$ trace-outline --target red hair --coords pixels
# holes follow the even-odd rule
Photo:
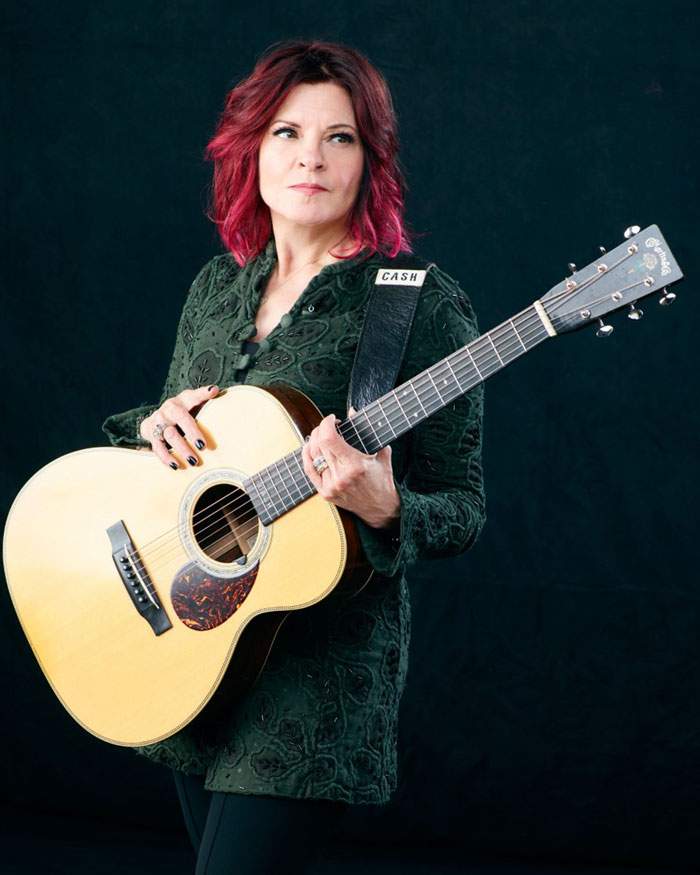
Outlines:
[[[334,43],[293,41],[275,44],[263,54],[251,74],[229,92],[214,135],[206,150],[206,157],[214,162],[211,217],[217,226],[224,245],[241,266],[256,257],[264,248],[272,233],[269,209],[260,197],[258,177],[258,152],[263,135],[292,88],[302,83],[335,82],[344,87],[350,95],[365,156],[363,176],[356,201],[347,218],[346,232],[355,245],[346,258],[356,255],[362,250],[368,255],[378,252],[393,257],[401,251],[411,252],[404,220],[405,183],[397,161],[399,147],[396,118],[390,93],[384,77],[356,50]]]

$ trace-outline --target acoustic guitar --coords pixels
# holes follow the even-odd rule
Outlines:
[[[211,700],[226,672],[244,689],[259,676],[280,625],[289,612],[315,604],[332,593],[357,591],[372,573],[361,555],[352,517],[319,497],[304,471],[300,455],[304,438],[323,417],[309,399],[293,389],[240,386],[230,388],[204,405],[197,418],[211,448],[200,465],[173,476],[152,454],[121,448],[94,448],[73,452],[42,468],[23,488],[11,508],[4,535],[4,562],[11,596],[25,634],[51,686],[67,710],[86,730],[117,745],[145,745],[168,737],[193,720]],[[643,315],[636,302],[659,289],[663,306],[676,298],[668,288],[683,276],[657,226],[634,227],[627,230],[625,242],[579,271],[570,264],[571,274],[530,306],[338,424],[339,431],[352,446],[372,454],[547,339],[598,321],[597,335],[605,336],[613,330],[602,317],[625,306],[632,320]]]

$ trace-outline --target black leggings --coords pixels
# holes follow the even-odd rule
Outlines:
[[[296,875],[309,872],[327,840],[339,824],[347,806],[343,803],[320,800],[300,800],[278,797],[243,795],[204,790],[204,777],[174,773],[178,795],[188,832],[197,854],[196,875],[268,875],[275,872]]]

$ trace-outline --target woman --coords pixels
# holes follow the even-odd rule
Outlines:
[[[471,392],[372,457],[348,445],[335,429],[335,419],[346,416],[348,383],[367,300],[378,268],[410,248],[403,224],[403,182],[396,160],[398,143],[391,99],[383,78],[360,53],[335,44],[294,42],[274,46],[230,95],[207,154],[215,162],[214,213],[227,253],[210,261],[196,278],[186,302],[161,403],[110,417],[104,427],[114,445],[149,447],[172,471],[201,463],[208,446],[192,412],[218,392],[218,384],[290,385],[306,393],[327,416],[311,433],[303,453],[304,469],[322,497],[357,515],[363,548],[376,573],[368,586],[351,601],[329,600],[291,615],[283,625],[265,670],[252,691],[219,722],[213,738],[199,729],[197,722],[141,752],[174,768],[183,811],[198,855],[198,872],[226,872],[235,856],[237,873],[269,871],[283,858],[305,872],[317,848],[307,837],[325,835],[348,803],[385,803],[396,784],[397,713],[407,666],[409,611],[404,568],[415,559],[455,555],[472,545],[484,521],[484,504],[480,459],[481,392]],[[470,304],[455,282],[434,267],[423,285],[399,380],[404,381],[475,337],[477,332]]]

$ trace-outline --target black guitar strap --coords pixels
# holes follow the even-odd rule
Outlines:
[[[394,388],[404,356],[414,317],[421,288],[428,271],[433,266],[414,256],[395,258],[390,266],[379,268],[367,306],[351,374],[348,397],[348,407],[352,406],[358,411]]]

